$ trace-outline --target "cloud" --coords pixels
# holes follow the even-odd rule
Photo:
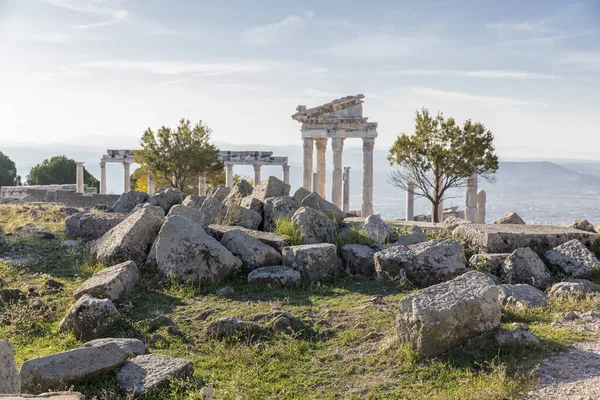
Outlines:
[[[196,76],[212,76],[233,74],[237,73],[260,72],[268,71],[274,68],[272,64],[265,62],[244,61],[228,62],[207,62],[201,63],[170,61],[151,61],[129,60],[106,60],[102,61],[97,61],[87,62],[80,65],[81,68],[88,68],[105,69],[126,72],[147,72],[159,75],[168,75],[193,74]]]
[[[118,20],[106,20],[108,21],[104,21],[87,24],[81,24],[72,26],[73,29],[80,30],[90,29],[108,26],[113,25],[119,22]]]
[[[438,39],[428,34],[418,33],[407,35],[395,35],[384,33],[361,33],[359,36],[349,41],[334,46],[330,52],[337,56],[364,58],[368,57],[373,58],[385,58],[404,57],[431,51],[431,47],[439,43]]]
[[[387,76],[407,75],[416,76],[433,76],[450,75],[471,78],[496,79],[522,80],[537,79],[548,80],[561,79],[561,77],[553,75],[519,71],[503,70],[453,70],[431,69],[408,69],[404,70],[388,71],[381,74]]]
[[[560,55],[556,58],[555,62],[560,65],[572,66],[585,71],[596,71],[600,72],[600,52],[571,51],[570,52],[566,52]]]
[[[264,44],[280,42],[295,31],[305,26],[307,22],[314,17],[314,13],[310,11],[300,15],[295,15],[289,16],[281,21],[275,23],[254,27],[243,32],[239,35],[245,43],[254,44]]]
[[[409,86],[403,91],[411,100],[428,103],[441,104],[445,104],[449,106],[478,107],[483,108],[490,108],[494,109],[501,108],[540,107],[549,105],[543,102],[531,101],[501,96],[494,96],[476,95],[468,93],[442,90],[424,87],[419,87]]]
[[[549,19],[543,19],[535,22],[511,22],[489,23],[485,25],[487,29],[493,30],[500,34],[512,33],[535,32],[545,32],[549,30],[548,25]]]
[[[86,24],[77,24],[71,28],[78,30],[99,28],[108,26],[123,22],[128,20],[130,15],[129,11],[117,6],[120,2],[119,0],[45,0],[47,3],[59,8],[61,8],[76,12],[109,19]]]
[[[336,99],[341,97],[343,96],[338,93],[325,91],[318,89],[310,88],[308,88],[304,90],[304,95],[311,97],[323,98]]]
[[[504,45],[527,44],[534,44],[539,43],[543,44],[548,43],[552,43],[558,41],[565,40],[587,36],[595,35],[600,33],[600,30],[591,30],[589,31],[579,32],[575,33],[558,35],[548,36],[544,36],[522,39],[510,40],[496,43],[496,45]]]

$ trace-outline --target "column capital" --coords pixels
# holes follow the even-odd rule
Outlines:
[[[366,151],[372,151],[374,147],[375,139],[373,138],[363,138],[363,150]]]
[[[327,147],[328,139],[326,138],[317,138],[319,139],[315,139],[314,138],[317,151],[321,152],[325,152]]]
[[[257,164],[253,164],[253,167],[255,171],[258,170],[260,170],[262,166],[263,165]]]
[[[289,171],[290,167],[288,164],[284,164],[283,166],[282,164],[282,169],[285,171]]]
[[[105,168],[106,166],[106,161],[101,160],[100,163],[101,168]]]
[[[339,137],[337,138],[332,138],[332,147],[333,151],[339,151],[343,150],[344,140],[344,138],[339,138]]]
[[[314,139],[312,138],[302,138],[303,140],[303,147],[306,149],[312,149],[314,145]]]

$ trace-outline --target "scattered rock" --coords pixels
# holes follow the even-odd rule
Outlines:
[[[300,206],[305,207],[309,207],[317,210],[325,214],[337,223],[341,223],[346,216],[344,212],[338,207],[334,204],[324,199],[317,194],[313,192],[307,196],[300,202]]]
[[[301,207],[295,212],[291,218],[293,222],[297,223],[304,237],[304,242],[307,244],[311,244],[331,242],[333,239],[335,231],[335,226],[331,219],[325,214],[315,209],[308,207]]]
[[[515,345],[536,346],[540,345],[540,341],[534,334],[527,330],[500,330],[495,336],[496,341],[501,345]]]
[[[82,347],[101,347],[109,344],[113,344],[117,345],[120,349],[130,357],[136,357],[134,356],[145,354],[146,351],[144,343],[141,340],[133,338],[104,338],[90,341],[83,344]]]
[[[570,312],[565,313],[563,317],[563,321],[573,321],[579,319],[580,319],[580,317],[578,313],[574,311],[570,311]]]
[[[265,200],[263,209],[264,221],[264,226],[265,230],[271,230],[275,225],[275,221],[280,218],[286,218],[291,219],[294,214],[300,207],[296,200],[289,196],[283,196],[281,197],[272,197]]]
[[[157,316],[151,320],[148,326],[149,331],[153,332],[161,328],[166,327],[175,326],[175,322],[172,319],[165,315],[159,315]]]
[[[587,220],[583,218],[579,218],[581,219],[576,219],[572,224],[567,227],[590,232],[595,232],[595,227]]]
[[[268,178],[264,179],[258,184],[255,183],[255,187],[251,196],[265,203],[268,198],[278,197],[289,196],[290,190],[290,185],[284,183],[284,182],[273,176],[269,176]]]
[[[3,303],[8,304],[16,304],[26,300],[26,296],[21,290],[12,288],[6,288],[0,290],[0,299]]]
[[[312,193],[312,192],[308,190],[303,187],[299,187],[296,191],[292,197],[300,204],[302,203],[302,200]]]
[[[40,309],[43,307],[43,303],[42,300],[38,299],[31,299],[29,303],[29,306],[34,309]]]
[[[301,276],[299,272],[291,268],[283,266],[269,266],[267,267],[257,268],[249,273],[248,278],[248,283],[252,284],[265,285],[269,287],[276,286],[290,287],[300,284]]]
[[[240,226],[249,229],[253,230],[257,230],[262,222],[262,216],[257,212],[239,205],[234,204],[229,206],[226,215],[224,219],[227,224],[230,225]]]
[[[502,265],[511,254],[512,253],[504,253],[494,254],[480,253],[472,256],[469,261],[470,266],[480,271],[484,272],[488,272],[499,277]]]
[[[383,221],[379,215],[375,214],[370,214],[365,220],[364,224],[363,229],[367,236],[376,242],[381,243],[388,243],[397,240],[398,234],[393,230]]]
[[[217,241],[221,241],[225,232],[232,230],[241,230],[259,241],[272,247],[279,252],[281,252],[283,248],[289,245],[289,241],[286,237],[270,232],[265,232],[256,230],[252,230],[241,227],[221,225],[211,225],[205,228],[206,232],[216,239]]]
[[[127,261],[113,266],[100,271],[87,280],[78,288],[74,291],[74,297],[77,299],[86,294],[99,299],[109,299],[116,302],[123,294],[130,293],[140,280],[139,270],[135,262],[131,261]]]
[[[314,244],[310,245],[290,246],[283,249],[283,257],[284,265],[288,266],[298,271],[304,276],[313,281],[318,281],[330,279],[343,274],[343,269],[341,266],[341,260],[338,258],[336,246],[332,244]]]
[[[375,264],[374,257],[375,251],[369,246],[357,244],[348,244],[341,247],[340,252],[343,268],[350,274],[371,277],[375,274]]]
[[[227,197],[224,202],[227,206],[240,205],[242,199],[252,194],[254,189],[250,183],[242,179],[236,184],[234,186],[232,190]]]
[[[207,225],[213,224],[217,224],[221,223],[224,219],[227,213],[227,207],[223,204],[216,198],[212,197],[208,197],[203,203],[200,209],[204,216],[204,224]]]
[[[112,329],[120,319],[120,315],[113,303],[108,299],[97,299],[87,295],[83,295],[69,310],[58,326],[61,332],[72,332],[79,340],[90,340],[95,339]]]
[[[415,264],[415,253],[408,247],[399,245],[390,247],[374,253],[374,267],[378,278],[392,281],[410,279],[408,276],[407,271],[411,270]]]
[[[174,205],[181,204],[183,200],[183,193],[180,189],[176,188],[170,188],[168,189],[160,189],[155,192],[152,196],[149,196],[148,201],[151,205],[161,207],[166,215]]]
[[[574,239],[558,246],[546,252],[544,256],[548,263],[557,266],[567,275],[577,278],[586,278],[591,276],[594,271],[600,269],[600,262],[596,257],[583,243],[578,240]]]
[[[200,209],[204,201],[207,197],[208,196],[203,196],[189,195],[183,200],[182,205],[187,207],[191,207],[196,209]]]
[[[204,214],[200,210],[196,208],[178,204],[171,207],[167,216],[178,215],[189,219],[198,224],[205,226],[205,221]]]
[[[227,297],[232,295],[236,292],[235,291],[232,286],[226,286],[221,288],[216,291],[216,294],[220,296]]]
[[[399,245],[408,246],[415,244],[422,243],[428,241],[427,235],[421,231],[422,232],[413,232],[406,234],[400,234],[395,242],[395,245]]]
[[[508,283],[526,283],[538,288],[544,288],[550,286],[553,280],[551,273],[537,254],[529,248],[519,248],[514,251],[505,261],[502,265],[500,271],[501,277]]]
[[[95,240],[99,238],[119,224],[127,218],[128,214],[106,213],[85,213],[79,220],[79,225],[78,229],[79,235],[83,240]]]
[[[138,204],[142,204],[148,201],[148,197],[149,197],[147,193],[133,190],[128,191],[130,192],[123,193],[115,203],[112,208],[115,213],[128,213],[132,211]]]
[[[593,282],[583,279],[572,279],[557,283],[551,287],[550,292],[550,296],[557,297],[565,295],[577,295],[595,292],[600,291],[600,285],[594,284]]]
[[[12,394],[21,392],[21,385],[19,376],[17,372],[16,367],[13,348],[9,343],[4,340],[0,340],[0,398],[2,394]]]
[[[81,212],[76,213],[71,215],[65,218],[65,228],[67,237],[72,238],[79,237],[79,222],[80,218],[85,214]]]
[[[262,216],[264,207],[264,202],[251,196],[247,196],[241,200],[240,205],[241,206],[256,212],[257,213]]]
[[[447,232],[451,232],[459,226],[465,224],[470,224],[471,222],[464,219],[453,216],[448,216],[444,221],[444,230]]]
[[[64,284],[53,279],[47,279],[44,283],[44,288],[46,293],[50,293],[60,291],[64,288]]]
[[[239,320],[235,318],[221,318],[216,321],[210,324],[207,329],[207,335],[218,339],[222,338],[226,336],[230,336],[237,332],[246,333],[250,333],[257,332],[261,327],[257,324],[250,322]]]
[[[252,237],[241,230],[230,230],[225,233],[220,243],[234,255],[238,257],[243,263],[251,269],[281,264],[281,254],[271,247]]]
[[[547,302],[547,297],[545,293],[538,289],[528,284],[518,284],[514,285],[510,284],[503,284],[498,285],[499,293],[499,300],[502,305],[517,307],[525,309],[527,308],[544,307]]]
[[[525,224],[525,223],[518,214],[517,214],[513,211],[509,211],[501,217],[497,219],[492,223],[494,224]]]
[[[284,331],[291,330],[292,326],[292,322],[287,318],[283,316],[276,318],[271,324],[271,328],[275,331],[282,332]]]
[[[232,190],[228,187],[223,185],[221,185],[214,188],[212,189],[208,195],[208,197],[216,198],[219,202],[223,203]]]

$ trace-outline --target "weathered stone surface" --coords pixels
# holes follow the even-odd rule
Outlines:
[[[221,203],[217,198],[213,197],[208,197],[203,203],[200,209],[204,216],[204,225],[216,224],[221,223],[224,219],[227,213],[227,206]]]
[[[284,265],[288,266],[298,271],[304,276],[310,280],[317,281],[329,279],[343,274],[343,269],[341,266],[341,260],[338,258],[336,246],[332,244],[314,244],[310,245],[290,246],[283,249],[283,257]]]
[[[499,300],[502,305],[517,307],[525,309],[525,308],[542,307],[546,305],[547,297],[545,293],[538,289],[528,284],[503,284],[498,285],[499,293]]]
[[[400,245],[407,246],[411,245],[425,242],[429,240],[426,234],[422,232],[410,232],[410,233],[398,235],[396,242],[395,240],[395,245]]]
[[[517,329],[519,330],[500,330],[495,336],[496,341],[501,345],[519,345],[536,346],[540,345],[540,341],[534,334],[527,330]]]
[[[173,206],[169,211],[167,216],[178,215],[189,219],[196,223],[197,223],[203,226],[205,225],[204,215],[199,209],[192,207],[177,204]]]
[[[130,192],[123,193],[115,203],[112,208],[115,213],[129,213],[134,209],[136,205],[147,202],[149,197],[147,193],[133,190],[128,191]]]
[[[113,301],[117,300],[123,295],[132,291],[139,281],[140,277],[139,270],[135,262],[128,261],[123,263],[115,265],[100,271],[87,280],[78,288],[74,291],[74,297],[78,299],[86,294],[99,299],[109,299]]]
[[[551,285],[553,281],[551,273],[537,254],[532,250],[528,248],[519,248],[514,251],[505,261],[502,265],[500,271],[500,275],[503,280],[508,283],[526,283],[538,288],[545,288]]]
[[[9,394],[20,393],[21,390],[20,385],[20,379],[16,369],[13,347],[9,343],[4,340],[0,340],[0,394]]]
[[[59,330],[62,332],[72,332],[78,339],[85,340],[90,340],[95,339],[113,328],[120,319],[120,315],[113,303],[108,299],[97,299],[87,295],[82,295],[73,305],[59,324]]]
[[[170,188],[168,189],[160,189],[156,191],[153,195],[148,198],[148,202],[153,205],[161,207],[166,215],[172,207],[177,204],[181,204],[183,200],[183,193],[180,189],[176,188]]]
[[[130,357],[145,354],[146,351],[144,343],[141,340],[133,338],[103,338],[90,341],[83,344],[82,347],[99,347],[104,346],[108,344],[115,344],[124,352]]]
[[[471,222],[466,220],[455,216],[449,216],[443,221],[444,225],[444,230],[448,232],[452,232],[453,230],[459,226],[465,224],[469,224],[473,222]]]
[[[533,225],[505,225],[499,224],[493,225],[473,224],[461,225],[453,231],[453,236],[464,240],[472,245],[474,251],[482,253],[511,253],[519,247],[529,247],[541,256],[550,249],[573,239],[577,239],[583,242],[586,246],[590,246],[596,239],[596,234],[565,227]]]
[[[116,377],[121,389],[134,396],[138,396],[144,394],[160,389],[169,383],[171,379],[177,378],[182,379],[193,377],[193,365],[190,361],[159,354],[150,354],[137,356],[121,367],[117,372]]]
[[[249,229],[253,230],[257,230],[260,225],[262,221],[262,216],[258,213],[250,209],[235,204],[229,206],[227,212],[226,216],[223,221],[229,225],[240,226]]]
[[[264,203],[263,213],[265,230],[271,230],[275,225],[275,221],[280,218],[291,218],[296,211],[301,207],[291,196],[283,196],[281,197],[275,197],[267,198]]]
[[[381,279],[392,280],[410,279],[407,275],[407,271],[410,271],[415,263],[415,254],[409,247],[405,246],[397,245],[379,251],[374,254],[374,265],[377,276]]]
[[[198,209],[202,206],[202,204],[207,197],[207,196],[188,195],[183,201],[182,204],[183,206],[190,207]]]
[[[254,189],[250,183],[245,180],[241,180],[236,184],[235,184],[233,188],[227,197],[224,202],[227,206],[240,205],[242,199],[252,194]]]
[[[375,274],[375,265],[374,256],[375,252],[371,247],[358,244],[348,244],[341,247],[340,251],[343,268],[350,274],[370,277]]]
[[[200,225],[186,218],[179,216],[170,216],[165,222],[159,232],[156,247],[156,257],[158,268],[165,276],[173,275],[181,279],[219,282],[229,277],[241,267],[241,261],[212,237],[206,233]]]
[[[242,230],[231,230],[223,234],[221,244],[236,256],[247,266],[251,269],[254,269],[267,266],[278,265],[281,263],[281,254],[272,247],[263,243],[257,239],[253,238]]]
[[[579,218],[581,219],[576,219],[572,224],[567,227],[571,228],[590,232],[595,232],[595,227],[587,220],[583,218]]]
[[[55,392],[45,393],[37,395],[26,394],[14,395],[0,395],[0,399],[5,400],[21,400],[34,399],[57,400],[85,400],[85,396],[78,392],[67,391],[69,392]]]
[[[214,322],[209,325],[206,332],[208,336],[213,337],[218,339],[235,334],[236,332],[245,333],[252,333],[258,331],[261,327],[257,324],[250,322],[239,320],[235,318],[221,318]]]
[[[330,242],[332,241],[335,233],[335,227],[333,221],[325,214],[315,209],[308,207],[301,207],[295,212],[291,218],[293,222],[297,223],[304,237],[304,242],[307,244],[312,244]]]
[[[65,218],[65,230],[67,237],[71,238],[75,238],[79,237],[79,219],[85,214],[82,212],[78,212]]]
[[[219,225],[211,225],[205,228],[207,233],[214,237],[217,241],[221,241],[225,232],[238,229],[268,245],[281,252],[283,248],[289,245],[289,241],[286,237],[270,232],[257,231],[235,226]]]
[[[88,381],[118,368],[124,363],[128,355],[115,344],[111,343],[102,346],[82,348],[25,361],[20,370],[21,384],[21,391],[25,393],[41,393],[46,391],[66,389],[73,384]]]
[[[364,224],[363,229],[367,236],[376,242],[381,243],[388,243],[397,240],[398,234],[393,230],[383,221],[379,215],[375,214],[370,214],[365,220]]]
[[[262,216],[264,207],[264,202],[251,196],[247,196],[242,199],[240,203],[240,207],[241,206],[256,212],[257,213]]]
[[[505,215],[497,219],[492,223],[494,224],[525,224],[525,223],[518,214],[513,211],[508,211],[508,212],[504,214]]]
[[[208,195],[208,197],[210,197],[214,198],[223,203],[232,190],[228,187],[224,185],[219,185],[211,190]]]
[[[501,314],[501,308],[498,298],[498,288],[490,277],[477,271],[470,271],[450,281],[426,288],[402,298],[399,304],[397,320],[397,335],[400,343],[411,343],[422,356],[436,356],[452,348],[477,335],[495,328],[500,324]]]
[[[565,295],[576,295],[590,293],[600,291],[600,286],[588,280],[582,279],[572,279],[554,284],[550,290],[550,296],[559,297]]]
[[[298,285],[301,280],[301,276],[299,272],[291,268],[283,266],[269,266],[267,267],[257,268],[249,273],[248,278],[248,283],[252,284],[265,285],[269,287],[276,286],[281,286],[288,287]]]
[[[473,255],[470,259],[469,263],[472,267],[482,271],[488,271],[494,275],[499,276],[502,265],[511,254],[512,253],[505,253],[493,254],[481,253]]]
[[[139,264],[143,263],[160,228],[164,218],[154,207],[146,207],[132,214],[92,244],[92,253],[98,261],[108,264],[114,264],[131,260]]]
[[[600,262],[592,252],[580,241],[574,239],[560,245],[546,252],[543,256],[549,264],[558,266],[564,274],[577,278],[586,278],[591,276],[594,271],[600,269]]]
[[[295,192],[293,196],[292,196],[300,205],[302,201],[302,200],[312,193],[312,192],[308,190],[303,187],[299,187]]]
[[[128,216],[127,214],[109,213],[85,213],[79,220],[78,232],[80,237],[85,240],[95,240],[101,237],[106,233],[126,219]]]
[[[322,212],[338,223],[342,222],[346,216],[345,213],[334,204],[322,198],[316,193],[311,193],[302,200],[300,204],[303,207],[310,207]]]
[[[269,198],[278,197],[289,196],[291,186],[285,183],[274,176],[269,176],[256,185],[252,194],[252,198],[253,197],[264,202]]]

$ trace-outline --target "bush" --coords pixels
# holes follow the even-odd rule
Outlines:
[[[274,225],[272,232],[283,236],[287,237],[289,241],[292,246],[304,244],[304,236],[298,224],[292,221],[287,217],[280,217],[275,220]]]
[[[375,244],[376,242],[368,236],[364,229],[355,227],[351,227],[340,232],[336,232],[334,238],[334,244],[337,246],[338,250],[345,245],[350,244],[356,244],[365,245],[369,246]]]

